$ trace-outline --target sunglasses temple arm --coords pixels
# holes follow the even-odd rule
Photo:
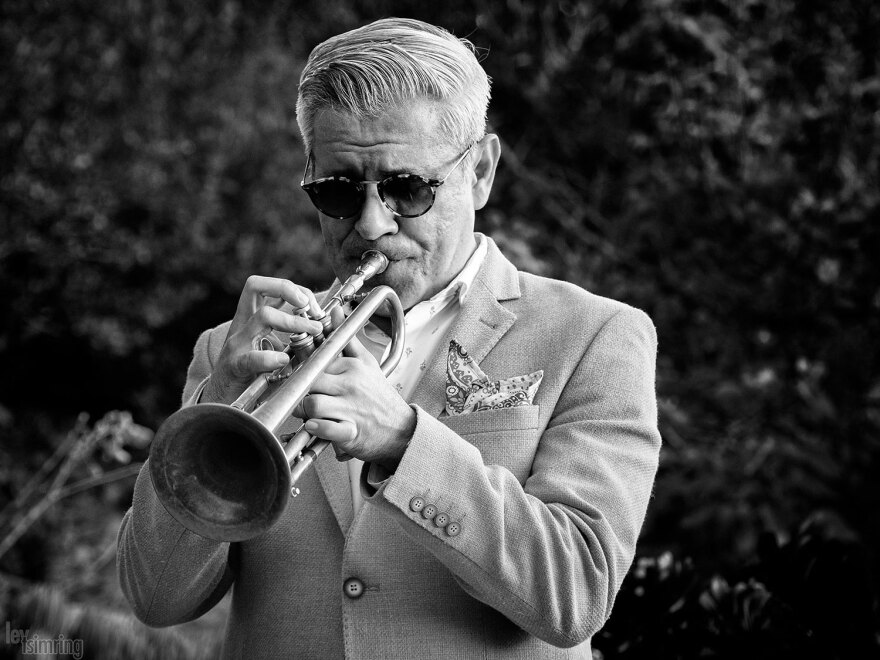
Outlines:
[[[300,185],[301,187],[305,185],[306,180],[312,160],[312,156],[311,151],[307,157]]]

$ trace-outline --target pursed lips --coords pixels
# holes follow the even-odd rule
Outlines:
[[[372,287],[382,284],[390,285],[392,281],[404,276],[405,270],[399,270],[406,267],[401,264],[407,261],[411,258],[405,256],[393,253],[385,253],[389,260],[389,265],[383,273],[377,274],[371,278],[369,286]],[[348,257],[348,261],[350,265],[350,272],[353,273],[360,262],[360,256],[363,252],[360,252]]]
[[[402,253],[400,251],[384,249],[380,247],[366,247],[357,251],[350,251],[348,255],[348,260],[355,264],[360,263],[361,255],[368,250],[377,250],[383,253],[391,263],[402,261],[411,258],[410,256]]]

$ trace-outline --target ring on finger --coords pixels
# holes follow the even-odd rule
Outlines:
[[[305,405],[306,401],[311,395],[311,393],[306,393],[304,397],[301,400],[298,406],[299,411],[302,413],[301,417],[304,421],[310,418],[305,409]]]
[[[254,337],[252,341],[252,346],[253,350],[261,351],[266,350],[275,350],[272,341],[266,336],[261,337]]]

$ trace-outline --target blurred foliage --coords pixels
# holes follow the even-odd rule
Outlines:
[[[595,656],[625,660],[710,658],[718,660],[775,660],[782,657],[809,660],[868,659],[880,655],[880,647],[871,613],[870,569],[865,546],[853,531],[833,513],[817,512],[804,521],[786,541],[768,533],[762,537],[758,552],[749,561],[724,575],[701,572],[690,559],[678,560],[668,551],[657,557],[646,556],[638,558],[619,595],[610,621],[594,639]]]
[[[138,473],[141,463],[131,463],[131,455],[127,448],[145,450],[152,440],[153,432],[133,422],[131,414],[112,410],[90,428],[87,414],[81,414],[72,430],[38,471],[23,482],[24,472],[11,468],[3,481],[17,494],[0,512],[0,559],[4,556],[41,517],[61,500],[88,490],[134,476]],[[68,483],[74,475],[81,477],[78,481]],[[124,466],[111,469],[106,467],[119,465]],[[17,573],[25,572],[18,566]]]
[[[313,210],[297,186],[304,162],[294,120],[296,82],[307,52],[321,39],[386,15],[410,16],[441,24],[478,45],[494,84],[490,120],[505,146],[492,200],[477,222],[521,268],[574,282],[645,309],[654,318],[660,339],[658,387],[665,448],[641,548],[658,555],[667,549],[709,570],[733,571],[755,555],[767,533],[783,539],[815,510],[834,511],[866,548],[867,582],[876,586],[880,567],[880,484],[880,264],[880,6],[875,1],[757,0],[535,0],[418,2],[411,0],[309,3],[163,0],[93,3],[82,0],[4,0],[0,13],[0,293],[5,307],[0,324],[0,430],[4,437],[0,502],[15,496],[13,472],[32,473],[51,455],[80,411],[132,410],[139,423],[155,428],[177,405],[191,348],[199,331],[230,316],[247,274],[282,275],[316,288],[331,280]],[[26,576],[44,580],[47,569],[32,566]],[[745,581],[747,598],[765,598]]]

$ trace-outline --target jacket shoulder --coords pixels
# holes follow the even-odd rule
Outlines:
[[[575,284],[519,271],[518,274],[521,293],[519,308],[519,314],[539,314],[551,322],[555,320],[567,326],[576,325],[583,327],[600,327],[613,317],[620,315],[637,323],[653,324],[645,312],[626,303],[592,293]]]

